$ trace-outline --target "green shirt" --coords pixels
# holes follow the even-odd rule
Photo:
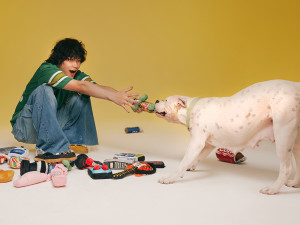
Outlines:
[[[37,70],[27,85],[18,104],[17,105],[14,113],[10,122],[13,126],[20,113],[24,106],[27,102],[29,97],[34,90],[41,85],[45,84],[53,87],[54,93],[56,97],[57,101],[57,108],[59,109],[65,102],[68,98],[74,94],[74,92],[62,89],[73,79],[64,74],[57,66],[46,62],[41,64],[41,66]],[[79,70],[75,73],[74,79],[79,80],[83,80],[95,83],[88,75]]]

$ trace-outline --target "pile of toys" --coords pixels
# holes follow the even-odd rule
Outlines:
[[[114,154],[113,159],[107,159],[102,162],[104,163],[98,162],[100,161],[95,161],[84,154],[80,154],[75,161],[75,165],[76,165],[78,169],[87,169],[89,176],[93,179],[121,179],[129,175],[134,174],[137,176],[140,176],[149,174],[153,174],[156,172],[156,168],[164,168],[165,166],[162,161],[145,161],[145,156],[141,154],[127,153]],[[112,170],[122,170],[113,174]]]
[[[129,175],[134,174],[138,176],[153,174],[156,172],[156,168],[164,168],[165,166],[162,161],[145,161],[145,156],[141,154],[127,153],[123,153],[115,154],[111,159],[107,159],[102,162],[94,160],[85,154],[79,154],[75,161],[71,161],[63,160],[62,162],[54,163],[47,163],[43,161],[30,162],[28,157],[29,151],[23,147],[20,148],[12,147],[0,149],[1,155],[0,154],[1,163],[7,162],[11,168],[20,170],[20,176],[13,183],[14,187],[20,188],[48,181],[52,181],[53,187],[62,187],[66,186],[68,172],[71,171],[74,166],[81,170],[87,169],[88,175],[93,179],[121,179]],[[0,170],[0,182],[8,182],[12,180],[14,176],[14,170]]]

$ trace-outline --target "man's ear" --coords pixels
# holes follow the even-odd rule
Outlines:
[[[182,100],[184,99],[179,98],[177,106],[181,107],[186,108],[186,101]]]

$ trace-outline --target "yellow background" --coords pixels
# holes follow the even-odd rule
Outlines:
[[[1,0],[0,14],[1,28],[0,42],[1,86],[0,91],[1,100],[0,123],[1,127],[10,127],[9,121],[27,83],[40,64],[47,58],[56,41],[66,37],[76,38],[84,42],[88,53],[87,60],[80,69],[90,75],[97,83],[114,87],[119,90],[133,85],[136,93],[149,94],[149,102],[175,94],[204,97],[213,96],[228,96],[245,87],[256,82],[272,79],[285,79],[299,81],[300,63],[300,1],[281,0],[254,0],[250,1],[236,0],[194,0],[171,1],[159,0],[75,0],[69,1],[59,0],[43,1],[37,0],[7,1]],[[128,114],[121,108],[110,102],[93,99],[93,106],[97,123],[113,121],[161,120],[152,114]]]

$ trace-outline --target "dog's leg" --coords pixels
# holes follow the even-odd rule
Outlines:
[[[287,181],[293,170],[292,165],[292,149],[294,146],[297,135],[297,122],[295,118],[289,121],[284,120],[278,121],[273,120],[273,125],[276,148],[277,153],[280,162],[279,175],[277,179],[273,185],[262,189],[259,191],[264,194],[277,194],[280,190],[283,185],[287,183]]]
[[[293,154],[295,159],[296,165],[296,172],[295,176],[293,180],[289,180],[286,184],[288,187],[292,187],[299,188],[300,186],[300,133],[299,131],[298,136],[293,149]]]
[[[164,184],[169,184],[174,183],[176,179],[180,177],[182,178],[187,170],[187,169],[191,168],[192,165],[195,159],[199,156],[202,151],[206,152],[205,147],[205,139],[197,137],[196,138],[191,137],[191,140],[188,148],[177,170],[173,175],[166,177],[161,178],[158,182]],[[205,154],[202,156],[206,156],[209,154]]]
[[[190,171],[195,170],[200,161],[201,161],[206,158],[207,158],[207,157],[215,147],[216,146],[214,146],[207,144],[206,144],[204,149],[202,150],[198,156],[194,161],[192,164],[191,168],[188,169],[188,171]]]

